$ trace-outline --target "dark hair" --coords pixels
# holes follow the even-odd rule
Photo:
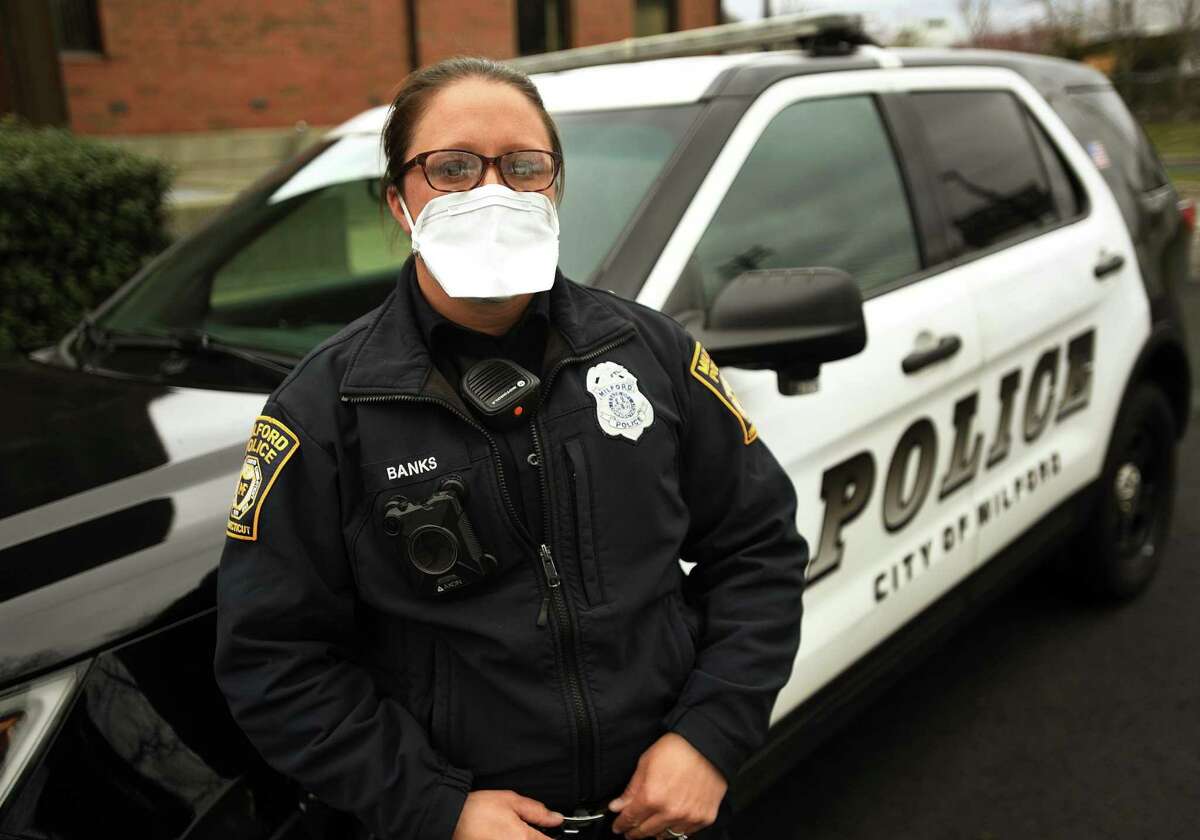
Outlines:
[[[400,167],[405,162],[414,127],[425,111],[432,96],[455,82],[475,78],[509,85],[522,94],[536,108],[551,139],[552,150],[562,156],[562,147],[558,131],[535,86],[526,74],[503,63],[482,57],[460,56],[445,59],[412,72],[404,79],[393,98],[381,137],[386,166],[381,185],[381,197],[385,206],[388,185],[401,189]],[[561,200],[564,183],[565,160],[556,181],[556,200]]]

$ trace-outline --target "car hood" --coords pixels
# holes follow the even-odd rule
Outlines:
[[[6,405],[0,416],[0,686],[33,671],[40,671],[145,629],[213,607],[215,570],[224,538],[223,525],[248,431],[266,395],[169,387],[75,371],[24,360],[0,366],[0,392]]]

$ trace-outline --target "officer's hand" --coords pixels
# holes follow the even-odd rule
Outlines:
[[[528,823],[546,827],[554,827],[561,824],[564,815],[549,810],[543,803],[510,790],[497,790],[484,789],[469,792],[451,840],[495,840],[499,838],[518,840],[551,840],[546,835],[531,827]]]
[[[667,837],[666,830],[669,826],[675,832],[692,833],[710,825],[715,821],[720,803],[726,791],[727,783],[721,772],[683,737],[673,732],[667,732],[640,755],[636,769],[624,792],[609,804],[609,809],[620,813],[612,825],[613,831],[630,839],[641,838]]]

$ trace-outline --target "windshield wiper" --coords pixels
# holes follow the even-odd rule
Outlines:
[[[285,375],[291,372],[292,364],[285,363],[216,337],[212,334],[196,328],[170,328],[161,333],[120,330],[102,327],[89,320],[85,320],[80,337],[89,350],[146,349],[170,350],[194,355],[209,354],[235,358],[272,372]]]

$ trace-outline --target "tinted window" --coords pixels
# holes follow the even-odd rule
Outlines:
[[[1167,177],[1151,145],[1115,89],[1109,88],[1073,90],[1071,97],[1092,120],[1097,129],[1108,135],[1102,139],[1107,145],[1107,155],[1113,164],[1123,170],[1140,190],[1152,190],[1167,183]]]
[[[690,105],[683,106],[555,115],[565,154],[565,191],[558,211],[560,218],[560,267],[568,277],[582,283],[588,282],[675,151],[700,108]]]
[[[691,300],[677,293],[668,308],[679,310],[708,306],[725,284],[746,270],[791,267],[831,266],[851,273],[865,293],[919,269],[920,258],[905,189],[882,121],[870,95],[800,102],[781,111],[762,133],[695,249],[680,282],[681,289],[690,289]]]
[[[974,250],[1057,223],[1050,185],[1021,106],[1010,93],[996,91],[926,92],[913,94],[913,104],[929,138],[939,193],[959,250]]]
[[[1070,167],[1057,148],[1046,134],[1045,130],[1033,115],[1025,111],[1026,119],[1039,151],[1043,167],[1049,181],[1057,215],[1063,219],[1073,218],[1083,213],[1084,195],[1082,188]]]

